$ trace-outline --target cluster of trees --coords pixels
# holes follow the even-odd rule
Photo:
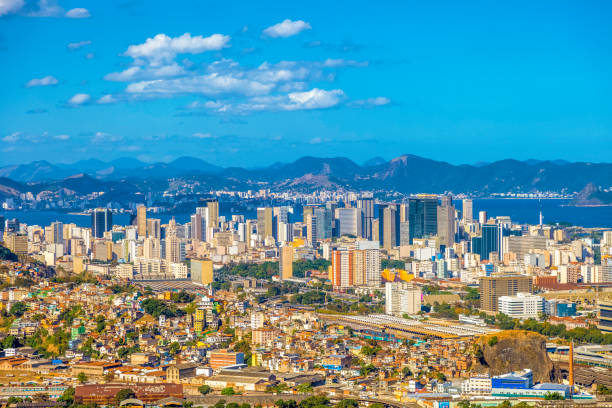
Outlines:
[[[259,279],[270,279],[273,275],[278,275],[279,269],[278,262],[266,262],[259,264],[255,264],[243,263],[227,265],[223,266],[218,272],[219,275],[237,275],[243,277],[251,277]]]
[[[183,310],[179,309],[175,306],[167,303],[161,300],[153,298],[149,298],[142,301],[141,305],[146,313],[156,318],[162,315],[169,317],[175,317],[184,315],[185,313]]]
[[[302,294],[296,294],[290,297],[290,303],[309,305],[314,304],[324,304],[326,299],[326,294],[321,291],[309,291]]]
[[[294,400],[279,400],[274,404],[279,408],[327,408],[332,407],[330,400],[324,396],[312,396],[298,403]],[[345,399],[334,405],[333,408],[358,408],[359,405],[358,401],[350,399]],[[375,403],[368,406],[371,408],[383,408],[383,404]]]
[[[381,269],[405,269],[405,262],[403,261],[398,260],[382,259],[381,262]]]
[[[352,314],[369,314],[384,313],[384,304],[380,303],[372,304],[367,304],[359,302],[348,302],[337,299],[335,299],[325,305],[325,310],[331,312],[335,313]]]
[[[321,258],[312,261],[308,260],[298,260],[293,262],[293,276],[301,278],[305,277],[306,272],[313,270],[317,270],[322,272],[327,271],[332,262]]]
[[[171,294],[171,298],[172,302],[177,303],[190,303],[194,301],[196,296],[184,290],[179,291],[181,292],[175,292]]]
[[[488,323],[495,324],[502,330],[509,330],[514,329],[531,331],[539,333],[548,337],[558,337],[577,342],[581,342],[599,344],[612,344],[612,333],[603,333],[595,327],[583,328],[578,327],[567,331],[565,324],[554,325],[548,322],[540,322],[534,319],[528,319],[523,322],[517,319],[514,319],[504,314],[500,313],[493,317],[487,317]]]
[[[4,260],[8,261],[17,262],[18,260],[18,256],[14,253],[4,246],[0,246],[0,260]]]
[[[457,320],[458,319],[458,315],[454,307],[445,302],[441,304],[436,301],[433,306],[434,314],[435,317],[445,318]]]

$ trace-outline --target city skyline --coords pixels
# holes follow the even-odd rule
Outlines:
[[[160,2],[91,4],[75,1],[33,3],[14,0],[0,3],[0,55],[8,62],[0,67],[5,84],[0,104],[0,162],[10,165],[43,159],[53,162],[70,162],[90,158],[109,160],[128,156],[148,162],[169,161],[187,154],[223,166],[251,167],[295,160],[303,156],[346,156],[359,163],[380,155],[388,160],[405,152],[457,164],[506,159],[557,159],[603,163],[610,155],[611,108],[606,102],[612,83],[602,68],[610,64],[606,38],[610,38],[610,5],[603,2],[499,6],[477,3],[458,6],[449,2],[441,6],[393,3],[386,9],[366,9],[365,3],[353,4],[354,13],[343,13],[345,6],[337,4],[331,9],[322,3],[255,6],[244,1],[231,8],[192,2],[167,11]]]

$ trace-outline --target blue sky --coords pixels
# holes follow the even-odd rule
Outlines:
[[[0,0],[0,161],[1,165],[45,159],[55,162],[69,162],[92,157],[104,160],[131,156],[147,161],[165,161],[189,154],[223,166],[253,166],[293,160],[304,155],[349,157],[359,162],[378,156],[389,159],[405,152],[459,164],[510,158],[563,159],[581,161],[609,161],[612,156],[612,24],[612,3],[583,1],[468,2],[356,1],[233,1],[229,2],[129,0],[112,1],[72,0]]]

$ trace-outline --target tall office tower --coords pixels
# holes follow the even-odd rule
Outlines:
[[[259,236],[264,240],[269,237],[273,237],[273,209],[270,207],[257,208],[257,231]]]
[[[421,290],[418,286],[413,286],[406,282],[387,282],[385,285],[385,310],[386,314],[391,315],[416,314],[420,312],[421,308]]]
[[[161,259],[161,243],[159,239],[151,237],[147,237],[144,241],[143,246],[143,254],[144,258],[149,259]]]
[[[317,218],[315,215],[308,215],[306,221],[306,229],[307,241],[311,244],[312,244],[318,240],[318,236],[317,225],[318,225]]]
[[[291,207],[287,206],[280,206],[278,207],[273,207],[273,215],[277,220],[278,223],[289,223],[289,213],[293,213]]]
[[[314,206],[304,206],[303,209],[303,222],[306,223],[307,221],[308,216],[310,216],[314,215]]]
[[[21,255],[23,256],[28,255],[28,236],[26,235],[13,232],[9,232],[6,229],[4,236],[4,242],[6,246],[9,250],[17,255]]]
[[[356,208],[337,208],[336,212],[339,225],[338,228],[338,236],[351,235],[357,237],[362,236],[362,228],[361,221],[362,223],[361,211]]]
[[[314,215],[316,219],[317,227],[317,240],[322,240],[332,238],[332,214],[330,210],[326,208],[319,207],[314,209]]]
[[[166,237],[165,244],[166,248],[165,259],[170,263],[174,262],[176,263],[184,261],[185,257],[185,242],[179,238],[174,235],[169,235],[171,236]]]
[[[280,248],[279,267],[279,272],[281,280],[289,279],[293,277],[293,267],[294,249],[291,245],[287,245]]]
[[[353,286],[353,251],[346,249],[340,249],[332,251],[332,284],[335,289],[346,289]]]
[[[52,223],[51,222],[50,228],[51,226],[52,236],[50,242],[55,243],[63,243],[63,223],[57,221]]]
[[[205,241],[205,235],[206,225],[205,221],[200,214],[196,213],[190,217],[191,221],[190,220],[191,226],[190,224],[191,230],[191,236],[192,240],[197,241]]]
[[[507,276],[487,277],[480,278],[480,284],[479,288],[480,294],[480,308],[485,311],[494,312],[498,311],[499,298],[502,296],[513,296],[520,292],[533,293],[533,286],[532,277],[521,275],[511,275]]]
[[[361,211],[362,225],[362,237],[372,241],[373,238],[373,228],[372,224],[374,219],[374,199],[371,197],[364,197],[357,200],[357,208]]]
[[[438,219],[438,201],[436,196],[428,195],[418,195],[417,198],[410,198],[407,203],[406,218],[407,226],[405,226],[404,239],[404,243],[407,236],[410,245],[414,238],[427,238],[438,234],[438,227],[437,223]]]
[[[245,224],[246,224],[245,229],[245,241],[249,247],[251,246],[251,242],[253,229],[253,225],[251,220],[247,220]]]
[[[486,224],[487,222],[487,212],[485,211],[480,211],[479,214],[479,223],[482,224]]]
[[[112,230],[112,213],[110,209],[100,208],[96,208],[92,213],[92,235],[96,238],[102,238],[105,232]]]
[[[452,195],[450,194],[444,194],[446,195],[442,195],[440,199],[441,205],[441,206],[445,207],[449,207],[453,205],[452,199]]]
[[[411,225],[409,221],[403,221],[405,222],[400,222],[400,238],[399,245],[402,246],[410,245],[413,237],[411,233]]]
[[[473,220],[473,200],[471,199],[464,199],[463,202],[462,217],[465,222],[472,222]]]
[[[498,226],[494,224],[486,224],[482,226],[481,233],[481,237],[476,237],[472,238],[472,253],[476,253],[480,255],[480,260],[488,260],[492,251],[498,253],[499,249],[499,235]]]
[[[158,239],[161,239],[161,220],[152,218],[146,220],[147,228],[147,235]]]
[[[137,231],[139,238],[146,238],[147,234],[147,210],[146,206],[140,204],[137,208]]]
[[[293,241],[293,224],[289,223],[278,222],[277,233],[279,243],[280,242],[289,242]]]
[[[3,235],[5,228],[5,220],[4,216],[0,216],[0,240],[2,240]]]
[[[437,207],[437,214],[438,236],[441,244],[445,245],[445,247],[451,247],[455,241],[456,228],[455,215],[455,210],[454,206],[450,205],[450,206],[443,205]]]
[[[389,250],[399,245],[400,237],[399,213],[397,209],[396,205],[391,204],[389,205],[379,207],[379,232],[380,244],[384,249]]]
[[[612,230],[607,230],[609,231],[603,231],[603,237],[601,241],[602,244],[608,246],[612,246]],[[2,228],[1,223],[1,216],[0,219],[0,228]]]
[[[219,201],[215,198],[205,200],[208,210],[209,214],[207,221],[207,227],[217,228],[219,223]]]

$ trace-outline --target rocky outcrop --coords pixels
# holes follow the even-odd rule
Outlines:
[[[474,346],[475,365],[472,370],[477,373],[487,373],[491,375],[498,375],[529,368],[533,371],[534,382],[548,382],[554,380],[557,376],[555,368],[546,351],[546,344],[547,338],[537,333],[517,330],[508,330],[484,336],[478,339]]]

